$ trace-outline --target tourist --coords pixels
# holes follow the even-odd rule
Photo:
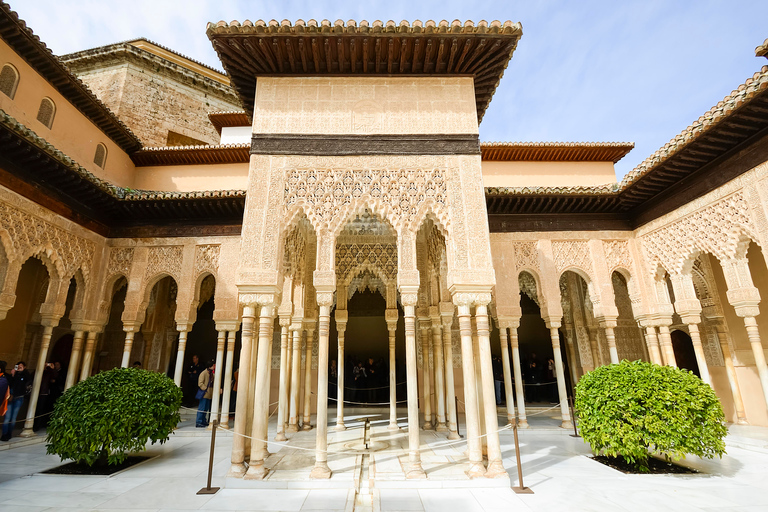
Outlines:
[[[526,383],[526,387],[527,401],[532,403],[540,401],[540,390],[542,374],[541,367],[535,353],[532,354],[526,366],[526,373],[525,377]]]
[[[231,387],[229,412],[230,416],[234,416],[236,408],[237,394],[238,390],[239,368],[236,368],[233,374],[232,387]]]
[[[374,403],[375,401],[376,387],[378,387],[378,378],[377,367],[374,362],[374,358],[369,358],[367,364],[365,365],[366,381],[366,396],[365,401],[368,403]]]
[[[495,356],[492,359],[492,368],[494,380],[494,385],[496,405],[499,406],[502,404],[502,393],[503,373],[503,369],[501,357]]]
[[[215,364],[212,360],[208,365],[206,369],[201,372],[198,378],[198,390],[195,397],[199,399],[198,410],[196,421],[196,428],[202,428],[207,427],[209,422],[209,417],[211,406],[213,380],[215,369]]]
[[[551,403],[558,403],[557,393],[556,378],[556,367],[553,358],[549,358],[547,362],[546,373],[546,378],[545,382],[547,383],[546,395]]]
[[[198,357],[195,353],[192,357],[192,362],[188,367],[186,372],[187,376],[185,403],[191,407],[195,405],[195,398],[197,391],[197,385],[200,374],[203,369]]]
[[[31,392],[31,375],[26,369],[26,363],[23,361],[19,361],[10,373],[10,393],[11,397],[8,403],[8,409],[3,424],[1,441],[8,441],[12,436],[18,414],[23,404],[25,396]]]
[[[362,361],[358,361],[353,370],[354,396],[353,400],[357,402],[362,402],[364,397],[363,396],[363,390],[367,387],[366,384],[367,378],[366,371],[363,365]]]
[[[10,393],[10,389],[9,382],[5,374],[6,367],[7,365],[6,361],[0,360],[0,416],[6,416],[8,405]],[[4,441],[7,439],[3,439]]]
[[[336,360],[331,360],[329,369],[328,388],[328,396],[331,398],[337,398],[338,370]]]
[[[135,361],[132,366],[133,368],[140,369],[142,368],[142,363],[139,361]]]

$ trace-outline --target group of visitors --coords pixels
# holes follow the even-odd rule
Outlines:
[[[216,369],[215,361],[211,360],[206,364],[201,364],[198,356],[193,354],[191,363],[186,370],[186,383],[184,387],[184,406],[191,408],[197,407],[196,428],[204,428],[209,425],[213,393],[214,380]],[[235,370],[231,386],[229,414],[233,416],[237,397],[239,370]],[[218,393],[223,394],[223,383]]]
[[[377,360],[369,357],[366,361],[354,357],[347,361],[343,370],[345,374],[345,402],[355,402],[351,405],[364,404],[389,403],[389,370],[388,365],[382,357]],[[337,393],[338,373],[342,370],[338,366],[336,360],[331,360],[329,368],[329,397],[334,400],[338,398]]]
[[[554,358],[549,358],[545,361],[539,361],[536,353],[532,353],[524,365],[525,395],[526,401],[530,403],[541,402],[558,403],[558,391],[556,383],[556,372]]]

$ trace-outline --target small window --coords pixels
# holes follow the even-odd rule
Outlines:
[[[97,146],[94,158],[94,163],[99,167],[103,169],[105,167],[107,155],[107,150],[104,144],[99,143]]]
[[[0,72],[0,91],[13,100],[19,81],[19,75],[17,70],[10,64],[5,64]]]
[[[37,120],[50,129],[52,125],[54,119],[55,113],[56,108],[54,103],[51,99],[46,97],[41,102],[37,116]]]

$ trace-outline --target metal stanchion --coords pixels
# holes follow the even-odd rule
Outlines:
[[[576,422],[576,418],[574,414],[573,399],[573,397],[569,396],[569,401],[570,413],[572,421],[574,431],[575,432],[569,436],[576,438],[582,437],[578,434],[577,429]]]
[[[369,448],[370,423],[370,418],[366,418],[365,420],[364,427],[364,434],[363,432],[365,448],[367,451]]]
[[[523,480],[523,476],[519,445],[517,421],[517,415],[515,412],[515,423],[513,427],[514,438],[515,446],[515,450],[517,466],[519,486],[513,486],[512,489],[516,494],[532,494],[535,492],[529,488],[524,486]]]
[[[458,402],[458,398],[459,397],[455,396],[455,400],[456,422],[456,429],[457,435],[458,435],[460,439],[462,437],[460,433],[459,424],[459,413]]]
[[[211,487],[212,477],[212,473],[214,458],[215,442],[215,438],[216,432],[218,425],[218,420],[214,420],[211,424],[212,425],[211,442],[210,452],[208,473],[207,486],[203,488],[196,493],[198,495],[205,495],[216,494],[220,488],[218,487]]]

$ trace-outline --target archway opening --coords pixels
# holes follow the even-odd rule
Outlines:
[[[153,287],[151,291],[144,321],[139,331],[135,336],[130,357],[129,364],[139,361],[143,368],[154,371],[166,372],[172,376],[175,363],[172,357],[172,348],[178,340],[178,333],[175,322],[176,300],[178,289],[176,281],[171,276],[166,276],[158,281]]]
[[[0,322],[0,328],[4,334],[0,338],[0,357],[8,362],[22,360],[28,363],[28,370],[35,370],[42,332],[40,324],[40,307],[45,301],[50,280],[47,269],[40,259],[31,256],[22,266],[20,270],[15,291],[16,298],[13,307],[9,310],[5,319]]]
[[[97,373],[102,370],[113,368],[120,365],[125,338],[122,321],[122,316],[124,309],[128,283],[126,278],[121,276],[114,283],[108,295],[109,305],[108,318],[99,344],[95,350],[92,373]]]
[[[628,282],[624,275],[615,270],[612,275],[612,284],[614,292],[614,298],[618,313],[617,326],[614,330],[616,338],[616,344],[619,360],[625,359],[630,361],[641,360],[648,361],[649,359],[646,346],[643,341],[642,331],[635,320],[632,302],[629,292]]]
[[[195,394],[198,389],[196,379],[199,374],[210,362],[215,361],[217,346],[217,333],[213,315],[215,308],[215,299],[214,301],[216,282],[212,275],[208,275],[200,282],[198,308],[196,314],[196,319],[188,335],[184,358],[184,371],[182,375],[182,387],[185,391],[185,403],[192,403]],[[192,372],[188,371],[193,367],[193,359],[196,355],[199,368]],[[216,371],[221,371],[222,369],[217,368]]]
[[[692,343],[691,337],[684,331],[675,329],[671,333],[672,343],[676,361],[678,367],[692,371],[696,375],[700,377],[700,373]]]

